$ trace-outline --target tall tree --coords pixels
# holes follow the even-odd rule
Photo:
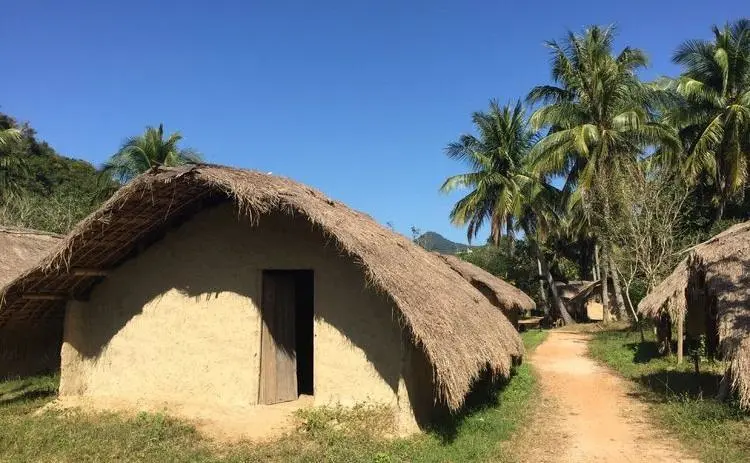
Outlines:
[[[676,79],[672,80],[669,87],[676,92],[680,99],[665,115],[665,119],[679,128],[686,144],[684,158],[680,159],[688,177],[696,181],[708,178],[714,186],[716,209],[714,220],[721,219],[727,202],[742,197],[747,181],[748,157],[750,153],[750,20],[743,19],[721,27],[713,26],[713,41],[689,40],[680,45],[673,57],[673,61],[683,67],[683,73]]]
[[[0,130],[0,147],[4,147],[11,143],[15,142],[20,140],[21,132],[16,128],[5,128]]]
[[[441,187],[441,191],[446,192],[467,188],[472,190],[456,203],[450,214],[453,223],[459,225],[467,225],[467,236],[470,242],[485,223],[489,223],[492,241],[497,244],[504,232],[512,236],[514,227],[513,212],[517,207],[520,191],[519,175],[522,171],[524,159],[533,142],[533,133],[529,131],[522,106],[519,101],[514,107],[506,106],[502,107],[493,99],[487,112],[476,112],[472,114],[472,121],[478,136],[467,134],[461,135],[458,141],[450,143],[445,151],[450,158],[467,163],[471,169],[470,172],[449,177]]]
[[[25,173],[25,166],[23,157],[18,147],[22,139],[22,133],[14,119],[4,114],[0,114],[0,196],[6,196],[9,194],[17,192],[18,186],[17,182],[19,175]]]
[[[583,208],[603,210],[603,219],[591,222],[595,235],[602,248],[602,289],[606,292],[611,245],[606,233],[606,222],[612,219],[617,206],[610,198],[610,192],[618,187],[607,180],[622,177],[618,175],[608,175],[610,171],[627,171],[636,163],[645,148],[663,144],[677,149],[677,138],[669,127],[656,121],[652,108],[655,91],[638,80],[637,71],[647,65],[647,58],[641,50],[627,47],[617,55],[613,54],[614,27],[591,26],[581,34],[570,32],[564,40],[547,42],[553,54],[551,61],[553,85],[536,86],[528,95],[528,101],[539,106],[530,119],[534,129],[547,128],[548,134],[531,149],[531,157],[535,172],[546,176],[561,175],[565,177],[564,192],[569,195],[574,191],[579,190]],[[608,302],[603,293],[605,309]]]
[[[165,139],[162,123],[157,128],[147,127],[145,133],[139,136],[132,137],[126,140],[116,154],[114,154],[104,166],[104,170],[122,182],[126,182],[153,167],[161,166],[168,167],[174,167],[190,163],[201,162],[200,154],[190,149],[183,149],[178,146],[182,138],[179,132],[172,133]]]
[[[475,237],[481,227],[488,222],[491,230],[491,239],[496,246],[504,232],[512,236],[516,228],[523,229],[539,260],[541,276],[548,281],[556,309],[568,324],[573,322],[563,305],[554,286],[547,262],[537,240],[543,234],[550,217],[548,210],[550,203],[545,201],[549,191],[526,172],[526,158],[537,136],[531,131],[521,101],[513,105],[501,106],[493,99],[487,112],[475,112],[471,117],[478,136],[467,134],[461,136],[457,142],[449,143],[445,154],[454,159],[465,162],[470,166],[471,172],[449,177],[441,187],[441,191],[446,192],[467,188],[471,191],[456,203],[450,215],[453,224],[468,225],[467,233],[469,240]]]

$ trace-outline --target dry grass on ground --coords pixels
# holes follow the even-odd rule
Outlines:
[[[598,332],[590,345],[591,355],[640,385],[639,397],[648,402],[655,417],[707,463],[750,461],[750,414],[740,410],[736,402],[722,403],[715,399],[724,365],[717,362],[701,361],[701,374],[696,374],[689,358],[679,367],[674,357],[659,357],[653,334],[649,330],[645,343],[640,343],[640,334],[626,329]]]
[[[407,439],[385,439],[388,422],[386,411],[377,407],[339,408],[313,408],[300,412],[300,425],[298,430],[274,442],[261,444],[246,443],[220,445],[203,437],[189,424],[158,414],[143,414],[128,416],[110,413],[85,414],[73,411],[36,413],[39,408],[55,397],[58,383],[58,377],[41,377],[0,383],[0,461],[15,462],[41,461],[72,462],[116,461],[265,462],[379,462],[510,461],[502,445],[528,417],[531,400],[536,391],[536,380],[527,364],[518,368],[514,377],[504,388],[493,393],[489,403],[461,413],[430,432]],[[546,332],[532,331],[523,335],[528,349],[543,341]]]

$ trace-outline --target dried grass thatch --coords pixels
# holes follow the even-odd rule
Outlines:
[[[40,261],[60,241],[61,236],[50,233],[32,230],[0,226],[0,282],[0,287],[5,285]]]
[[[750,408],[750,221],[734,226],[707,241],[692,248],[689,255],[679,263],[674,272],[641,301],[638,308],[641,314],[655,318],[665,309],[674,317],[687,313],[688,318],[711,319],[715,316],[720,346],[724,358],[729,360],[733,387],[738,390],[742,406]],[[709,313],[709,317],[690,317],[691,312]]]
[[[562,299],[568,301],[581,296],[582,291],[590,290],[591,286],[597,283],[596,281],[578,280],[566,282],[560,281],[554,282],[559,295]]]
[[[451,255],[445,255],[436,253],[445,263],[488,298],[493,305],[499,308],[512,320],[520,312],[533,310],[536,306],[534,301],[521,290],[479,267],[458,257]]]
[[[136,178],[120,190],[98,210],[82,221],[49,257],[4,288],[0,296],[0,325],[15,319],[35,320],[63,316],[66,298],[84,295],[100,279],[90,270],[113,268],[164,234],[166,230],[208,205],[229,200],[254,223],[262,215],[278,211],[306,218],[345,254],[361,265],[371,284],[392,299],[399,312],[400,321],[432,364],[436,389],[435,396],[454,410],[460,407],[475,380],[487,369],[497,375],[509,376],[512,365],[523,354],[523,345],[517,333],[507,319],[474,288],[436,256],[422,249],[404,237],[391,232],[366,215],[353,210],[313,189],[288,179],[251,171],[208,165],[199,165],[173,169],[156,169]]]

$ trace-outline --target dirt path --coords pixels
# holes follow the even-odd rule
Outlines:
[[[698,462],[698,460],[687,457],[682,446],[648,421],[646,406],[628,393],[631,389],[628,383],[587,356],[588,335],[562,331],[552,331],[546,341],[537,348],[530,361],[539,375],[542,389],[541,404],[531,424],[519,439],[519,460],[532,462]]]

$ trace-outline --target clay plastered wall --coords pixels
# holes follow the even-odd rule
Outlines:
[[[263,217],[258,227],[251,227],[227,204],[202,212],[137,257],[124,263],[93,290],[89,301],[71,303],[67,310],[62,357],[61,395],[76,395],[123,398],[136,401],[194,402],[215,402],[226,406],[256,404],[258,391],[260,332],[259,306],[262,269],[313,269],[315,273],[315,334],[314,383],[316,404],[339,402],[346,405],[367,401],[397,404],[402,358],[400,332],[393,318],[391,301],[367,288],[360,267],[339,256],[333,245],[324,247],[324,238],[305,221],[284,216]]]

